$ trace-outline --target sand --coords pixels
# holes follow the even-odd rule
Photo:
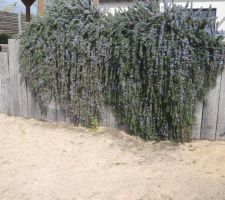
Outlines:
[[[135,137],[130,136],[119,130],[100,127],[98,133],[93,133],[86,129],[81,127],[75,127],[63,123],[49,122],[45,122],[34,120],[29,120],[17,117],[10,117],[0,113],[0,200],[120,200],[225,200],[225,142],[195,141],[191,143],[181,144],[177,145],[170,142],[145,142]]]

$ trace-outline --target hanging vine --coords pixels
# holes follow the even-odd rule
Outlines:
[[[120,125],[127,125],[130,133],[137,135],[145,139],[167,139],[179,141],[185,141],[190,139],[191,130],[194,120],[195,107],[198,101],[202,100],[207,91],[214,85],[217,76],[224,67],[224,49],[223,38],[214,31],[211,25],[213,21],[208,15],[204,20],[200,19],[199,14],[190,9],[175,6],[167,7],[164,12],[158,12],[157,4],[153,2],[147,4],[139,3],[125,11],[119,11],[113,14],[101,12],[86,1],[76,0],[59,0],[52,4],[48,9],[45,17],[38,18],[29,24],[21,36],[20,49],[21,64],[24,75],[28,78],[29,84],[33,91],[39,98],[43,111],[52,100],[59,102],[64,110],[69,112],[71,121],[87,126],[92,118],[96,117],[101,121],[101,107],[105,104],[111,106],[114,110]]]

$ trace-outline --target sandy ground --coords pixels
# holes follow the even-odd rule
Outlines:
[[[216,200],[225,200],[225,142],[220,142],[198,141],[190,143],[177,145],[167,142],[153,143],[155,142],[146,142],[126,134],[117,130],[102,128],[98,133],[90,133],[87,129],[70,126],[60,123],[43,122],[34,120],[26,120],[21,118],[11,117],[0,114],[0,200],[97,200],[207,200],[211,199]]]

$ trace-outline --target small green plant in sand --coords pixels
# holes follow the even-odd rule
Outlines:
[[[98,118],[95,116],[91,118],[90,123],[90,127],[92,131],[96,132],[98,128],[99,123],[98,122]]]

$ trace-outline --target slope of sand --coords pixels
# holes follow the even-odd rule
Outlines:
[[[155,142],[146,142],[126,134],[117,130],[101,128],[99,133],[90,133],[86,129],[77,127],[70,126],[60,123],[43,122],[34,120],[27,120],[15,117],[10,117],[0,114],[0,200],[120,200],[225,200],[225,142],[218,142],[200,141],[184,144],[177,145],[167,142],[153,143]]]

